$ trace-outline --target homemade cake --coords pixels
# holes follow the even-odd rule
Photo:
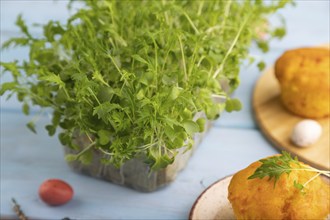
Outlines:
[[[281,89],[281,98],[282,102],[287,109],[293,113],[300,116],[310,118],[321,118],[329,116],[329,96],[330,90],[329,83],[330,85],[329,73],[330,69],[329,58],[330,51],[326,48],[318,48],[300,48],[287,51],[275,62],[275,75],[279,82]]]
[[[275,177],[270,180],[268,176],[261,178],[248,179],[262,163],[257,161],[235,174],[232,179],[228,188],[228,199],[233,207],[234,213],[237,219],[287,219],[326,219],[330,211],[330,186],[319,176],[308,183],[302,191],[294,183],[299,183],[304,184],[316,175],[315,172],[296,170],[291,171],[289,175],[285,173],[281,175],[275,185]],[[297,164],[293,163],[291,167],[298,168],[301,163]]]

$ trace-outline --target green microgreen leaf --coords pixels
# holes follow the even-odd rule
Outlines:
[[[241,110],[242,106],[241,102],[237,99],[228,99],[226,102],[226,106],[225,108],[227,112],[237,111]]]
[[[98,132],[99,138],[99,142],[101,145],[105,145],[109,143],[110,141],[111,133],[109,131],[105,130],[101,130],[99,131]]]
[[[65,160],[69,162],[73,162],[73,161],[77,160],[77,155],[73,154],[66,154],[65,156]]]
[[[177,99],[179,95],[181,90],[179,90],[181,89],[177,87],[173,87],[170,94],[170,99],[173,100]]]
[[[257,66],[259,70],[260,71],[264,70],[266,66],[265,62],[262,61],[258,63]]]
[[[79,160],[82,164],[87,165],[91,164],[91,163],[93,159],[93,154],[91,150],[85,152],[79,156]]]
[[[187,133],[191,135],[195,133],[199,132],[200,129],[198,124],[197,123],[193,121],[190,121],[186,120],[188,121],[183,121],[183,126]]]
[[[35,126],[35,123],[31,121],[26,124],[26,125],[33,133],[37,133]]]
[[[300,183],[298,183],[295,179],[294,182],[294,187],[301,191],[303,191],[304,187],[304,185]]]
[[[48,132],[49,136],[53,136],[56,132],[56,127],[52,125],[48,125],[45,127]]]
[[[286,33],[286,32],[285,28],[276,28],[273,32],[273,36],[279,38],[280,39],[284,37]]]
[[[25,115],[29,115],[30,111],[30,108],[28,103],[24,103],[22,107],[22,111]]]
[[[205,125],[206,121],[205,118],[200,118],[196,120],[197,125],[198,123],[199,128],[199,132],[203,132],[205,129]]]
[[[3,95],[6,91],[10,91],[14,90],[17,84],[16,82],[9,82],[7,83],[3,83],[1,86],[0,91],[0,95]]]

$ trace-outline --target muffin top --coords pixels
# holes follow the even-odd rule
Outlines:
[[[293,85],[297,87],[312,90],[329,90],[330,54],[330,50],[327,48],[319,48],[315,47],[313,48],[300,48],[286,51],[275,63],[275,74],[277,78],[281,85]]]

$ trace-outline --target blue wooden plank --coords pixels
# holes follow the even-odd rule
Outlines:
[[[49,138],[42,128],[48,121],[47,117],[41,117],[38,123],[38,134],[36,135],[27,130],[24,125],[28,121],[26,117],[20,114],[6,113],[1,115],[1,215],[13,215],[10,199],[14,197],[20,204],[28,216],[44,219],[69,217],[75,219],[93,219],[97,218],[126,219],[187,219],[190,208],[197,197],[206,187],[218,179],[233,173],[260,158],[277,153],[262,136],[257,130],[252,130],[213,128],[206,137],[191,159],[185,170],[181,172],[175,182],[164,188],[152,193],[143,193],[92,178],[77,174],[71,171],[64,161],[62,147],[56,138]],[[74,199],[66,205],[56,208],[45,205],[38,197],[37,191],[40,183],[48,178],[62,178],[71,184],[75,191]]]

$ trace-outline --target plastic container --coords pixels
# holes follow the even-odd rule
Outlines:
[[[142,161],[138,159],[132,159],[123,164],[119,169],[112,165],[106,165],[101,163],[100,160],[102,156],[102,153],[98,151],[93,151],[93,160],[91,164],[87,165],[83,164],[79,161],[68,162],[69,166],[76,172],[124,186],[132,188],[139,191],[150,192],[162,187],[173,181],[181,170],[186,166],[191,156],[207,131],[209,130],[211,123],[207,121],[204,133],[200,133],[195,136],[195,144],[191,150],[184,152],[183,148],[176,157],[174,162],[165,168],[155,171],[150,171],[150,167]],[[77,146],[85,147],[90,143],[86,136],[77,136],[75,139]],[[77,153],[75,151],[65,146],[65,154]]]

